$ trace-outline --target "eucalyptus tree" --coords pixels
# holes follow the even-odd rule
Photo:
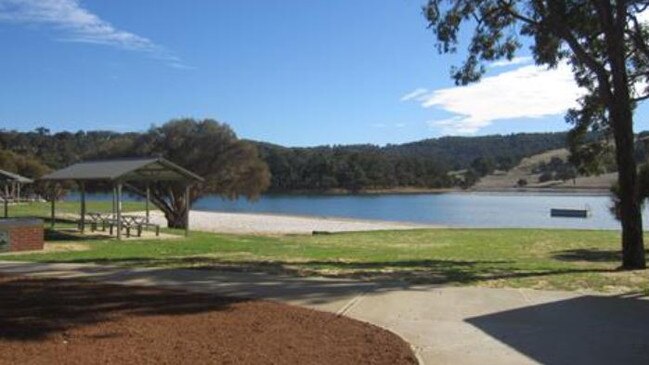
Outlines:
[[[620,215],[622,227],[622,269],[637,269],[646,267],[644,248],[641,209],[636,162],[634,156],[633,114],[638,102],[649,98],[646,84],[649,72],[649,28],[642,20],[642,14],[649,5],[649,1],[601,0],[430,0],[424,7],[424,13],[435,36],[439,53],[455,53],[461,41],[460,32],[467,27],[472,34],[468,44],[468,53],[463,63],[450,71],[458,86],[478,81],[485,72],[484,63],[500,59],[512,59],[525,44],[529,44],[535,63],[553,68],[564,62],[570,63],[577,84],[585,90],[585,95],[579,99],[579,107],[567,111],[566,120],[573,124],[571,142],[574,161],[591,162],[606,148],[600,148],[607,138],[598,143],[584,143],[587,132],[597,131],[609,137],[614,143],[620,193]]]
[[[190,201],[185,201],[183,184],[155,183],[150,186],[151,200],[165,214],[169,227],[184,228],[184,215],[190,204],[206,194],[216,194],[226,198],[235,198],[242,196],[254,199],[269,186],[270,178],[267,165],[259,156],[257,149],[253,144],[239,139],[229,126],[210,119],[201,120],[187,119],[171,120],[160,127],[153,127],[146,133],[133,140],[132,146],[121,150],[119,154],[142,156],[161,156],[203,177],[206,181],[192,185],[190,189]],[[134,184],[131,188],[137,193],[144,195],[144,187]]]

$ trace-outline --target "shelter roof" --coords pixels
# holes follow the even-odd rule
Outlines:
[[[77,163],[51,173],[42,177],[41,180],[97,180],[120,181],[203,181],[203,178],[163,158],[157,157],[152,158],[141,158],[119,159],[88,161]]]
[[[4,170],[0,170],[0,181],[9,181],[23,183],[25,184],[34,182],[33,181],[33,180],[23,176],[10,172]]]

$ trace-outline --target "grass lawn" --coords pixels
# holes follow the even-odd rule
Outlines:
[[[56,251],[0,257],[6,260],[20,260],[46,262],[91,262],[130,266],[150,266],[211,268],[336,277],[345,277],[378,280],[400,280],[412,283],[441,283],[457,285],[476,285],[496,287],[524,287],[544,289],[592,290],[614,293],[642,292],[649,293],[649,270],[622,272],[615,270],[620,262],[619,232],[608,231],[501,229],[434,229],[426,230],[343,233],[327,235],[266,237],[218,234],[195,232],[189,237],[170,240],[121,242],[100,240],[94,241],[76,241],[58,237],[49,240],[49,247]]]
[[[29,202],[9,206],[9,217],[23,217],[27,216],[49,218],[51,213],[51,204],[48,202]],[[56,202],[55,209],[57,215],[72,214],[79,214],[80,208],[80,203],[76,201],[61,201]],[[112,201],[90,201],[89,199],[86,203],[86,210],[89,212],[112,212]],[[125,212],[140,211],[145,211],[145,203],[136,201],[127,201],[122,203],[122,209]]]

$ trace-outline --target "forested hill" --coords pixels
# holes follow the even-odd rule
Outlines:
[[[430,139],[398,145],[388,145],[385,149],[390,153],[411,156],[416,156],[428,158],[435,158],[449,166],[454,170],[458,170],[468,168],[474,160],[480,158],[489,159],[501,164],[511,167],[518,163],[521,159],[548,150],[566,147],[566,141],[567,133],[561,132],[559,133],[525,133],[505,135],[494,135],[474,137],[444,137],[436,139]]]
[[[271,188],[277,191],[345,189],[350,190],[373,189],[388,189],[398,187],[440,188],[461,185],[471,185],[476,179],[489,173],[495,169],[507,170],[516,165],[521,159],[541,152],[566,146],[566,132],[560,133],[529,133],[472,137],[444,137],[436,139],[429,139],[411,143],[381,147],[373,145],[347,145],[300,148],[289,148],[262,142],[256,142],[262,156],[269,166],[272,174]],[[456,170],[468,170],[461,175],[448,173]]]
[[[374,189],[412,188],[443,188],[455,186],[467,186],[495,169],[507,170],[514,166],[523,158],[548,150],[564,147],[566,142],[566,133],[532,133],[473,137],[446,137],[396,145],[379,146],[373,145],[343,145],[312,147],[285,147],[262,142],[249,141],[257,146],[260,155],[270,168],[271,176],[270,191],[322,191],[340,189],[354,191]],[[12,170],[33,177],[43,170],[30,162],[39,163],[50,169],[55,169],[86,159],[95,159],[110,156],[128,156],[130,152],[137,151],[136,145],[141,133],[119,133],[106,131],[70,132],[51,133],[46,129],[40,128],[29,132],[0,130],[0,169]]]

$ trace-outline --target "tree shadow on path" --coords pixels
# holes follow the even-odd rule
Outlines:
[[[497,340],[540,363],[549,364],[649,364],[649,299],[639,299],[640,295],[625,295],[616,297],[584,296],[514,309],[471,318],[464,320]]]

